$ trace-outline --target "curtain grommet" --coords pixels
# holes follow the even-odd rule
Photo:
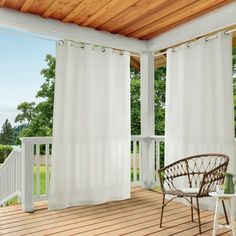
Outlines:
[[[64,41],[60,40],[61,41],[57,41],[56,46],[63,46],[64,45]]]

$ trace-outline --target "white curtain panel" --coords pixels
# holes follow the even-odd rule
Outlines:
[[[165,150],[165,164],[171,163],[177,160],[191,155],[207,153],[223,153],[230,156],[230,171],[235,172],[234,163],[234,116],[233,93],[232,68],[232,37],[223,33],[218,33],[217,38],[207,40],[203,38],[192,44],[184,44],[175,49],[169,49],[167,53],[167,73],[166,96]]]
[[[56,64],[56,74],[53,133],[52,168],[49,202],[49,209],[59,209],[75,205],[86,204],[96,204],[103,203],[107,201],[126,199],[130,197],[130,58],[129,53],[125,52],[121,55],[109,49],[102,50],[96,47],[86,46],[68,41],[65,41],[57,45]]]

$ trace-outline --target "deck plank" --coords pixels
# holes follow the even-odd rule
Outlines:
[[[39,228],[41,225],[45,228],[45,221],[47,225],[48,228],[52,224],[58,223],[62,222],[65,223],[68,221],[74,220],[79,223],[79,222],[94,221],[93,218],[96,217],[96,219],[100,219],[106,217],[110,217],[110,220],[114,214],[116,216],[118,215],[125,216],[131,212],[134,214],[145,211],[150,210],[152,210],[154,201],[150,201],[152,202],[148,203],[140,205],[140,204],[123,207],[117,207],[117,206],[106,209],[100,210],[95,211],[91,210],[87,212],[83,212],[81,213],[80,211],[68,212],[67,214],[63,213],[63,212],[56,217],[45,218],[39,222],[37,221],[22,225],[18,225],[17,229],[20,230],[35,227]],[[15,230],[14,224],[13,227],[8,227],[7,231],[10,232],[14,232]]]
[[[139,195],[137,194],[132,198],[128,200],[119,202],[111,202],[104,204],[93,206],[89,206],[73,207],[65,209],[61,211],[48,211],[47,206],[40,210],[37,210],[33,213],[25,213],[21,210],[16,214],[15,215],[13,214],[0,217],[1,222],[5,224],[17,222],[22,221],[29,219],[29,220],[39,218],[43,219],[44,218],[51,215],[52,216],[59,215],[66,212],[80,211],[80,213],[85,212],[92,210],[92,211],[100,209],[105,210],[103,209],[108,210],[108,208],[113,207],[119,207],[118,203],[123,206],[142,203],[142,202],[146,203],[153,198],[156,199],[156,196],[151,193],[148,193],[143,199],[143,195]],[[17,214],[17,218],[16,217]]]
[[[190,217],[190,207],[180,203],[173,202],[168,205],[165,210],[163,224],[162,228],[159,227],[160,214],[161,208],[162,195],[156,192],[141,189],[139,188],[132,189],[131,199],[92,206],[79,206],[68,208],[58,211],[49,211],[47,208],[47,202],[37,202],[35,205],[35,213],[23,213],[19,205],[8,207],[0,208],[0,235],[12,236],[29,235],[34,236],[52,235],[63,236],[76,235],[93,236],[97,235],[110,236],[126,235],[130,236],[155,235],[159,236],[163,235],[176,236],[188,236],[199,235],[198,228],[197,217],[195,213],[195,222],[191,222]],[[214,213],[206,210],[201,210],[201,217],[203,235],[211,235],[213,223]],[[228,236],[232,233],[227,229],[221,229],[218,235]],[[224,218],[222,215],[221,219],[224,223]]]

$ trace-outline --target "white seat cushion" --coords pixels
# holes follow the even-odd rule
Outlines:
[[[199,188],[180,188],[180,192],[181,191],[184,193],[198,193],[199,192]]]

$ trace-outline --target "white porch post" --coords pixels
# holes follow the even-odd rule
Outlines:
[[[21,139],[22,145],[22,158],[21,156],[22,162],[21,182],[21,203],[22,209],[26,212],[33,212],[33,193],[34,185],[33,166],[33,157],[34,147],[33,143],[28,140],[26,140],[23,138]]]
[[[155,133],[154,122],[155,124],[154,113],[154,57],[152,51],[146,51],[141,54],[140,62],[141,72],[141,134],[145,139],[141,146],[141,176],[142,186],[146,188],[150,188],[154,185],[155,181],[154,175],[155,173],[154,150],[154,142],[152,142],[150,136],[153,136]]]

